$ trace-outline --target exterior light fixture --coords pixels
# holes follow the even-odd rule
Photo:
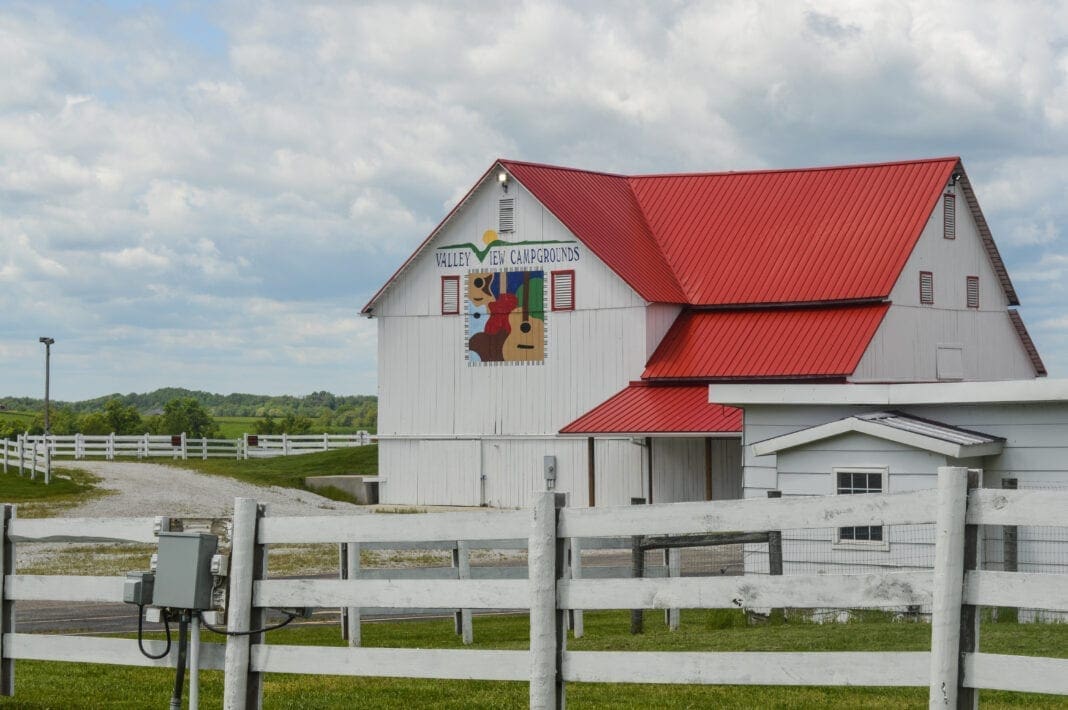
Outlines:
[[[503,170],[498,173],[497,179],[504,193],[508,192],[509,177],[506,171]]]

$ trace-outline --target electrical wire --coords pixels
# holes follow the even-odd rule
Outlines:
[[[166,648],[161,654],[155,655],[148,653],[143,646],[143,604],[138,604],[138,633],[137,637],[139,650],[146,657],[150,659],[157,660],[164,658],[170,653],[172,645],[170,628],[169,627],[169,616],[166,610],[161,611],[166,634]]]
[[[203,612],[198,612],[199,617],[202,625],[209,630],[220,635],[233,636],[244,636],[267,632],[283,628],[301,615],[282,610],[278,610],[287,615],[286,620],[278,624],[265,627],[259,629],[244,631],[230,631],[222,627],[214,626],[205,621]]]

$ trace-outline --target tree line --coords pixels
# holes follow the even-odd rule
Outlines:
[[[144,416],[134,407],[115,399],[106,402],[102,411],[79,413],[67,406],[49,407],[49,433],[62,436],[81,433],[89,435],[126,434],[174,434],[184,432],[192,438],[216,438],[221,436],[216,422],[209,412],[195,398],[174,398],[166,403],[160,413]],[[0,438],[12,439],[21,433],[40,434],[44,432],[44,411],[34,415],[29,425],[16,420],[0,420]]]
[[[113,395],[79,402],[53,401],[50,406],[50,432],[58,435],[81,434],[174,434],[182,432],[193,438],[221,436],[214,417],[242,416],[259,418],[249,429],[259,434],[323,432],[362,430],[375,432],[377,419],[377,396],[339,396],[323,391],[301,397],[240,394],[220,395],[177,388],[165,388],[144,394]],[[44,403],[42,399],[0,397],[0,409],[35,412],[29,425],[13,419],[0,419],[0,438],[12,438],[21,433],[41,434],[44,429]]]

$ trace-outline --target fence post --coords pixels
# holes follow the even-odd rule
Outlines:
[[[248,632],[261,615],[255,614],[252,602],[253,583],[265,573],[265,550],[256,543],[258,523],[265,510],[251,498],[236,498],[234,504],[229,601],[226,626],[230,632]],[[223,707],[229,710],[241,710],[260,707],[262,686],[260,680],[262,674],[250,672],[250,646],[262,642],[262,634],[253,635],[227,636],[224,665],[224,688]]]
[[[565,688],[561,672],[561,663],[566,640],[566,613],[557,609],[557,581],[564,569],[566,540],[557,537],[559,511],[565,505],[566,495],[547,491],[537,493],[532,510],[532,528],[528,546],[528,572],[530,596],[530,667],[529,707],[535,710],[559,709],[564,707]]]
[[[242,458],[246,460],[249,458],[248,451],[248,433],[244,433],[242,441],[242,451],[239,451],[238,458]]]
[[[3,456],[3,473],[7,474],[8,470],[8,466],[9,440],[5,438],[2,442]]]
[[[181,456],[182,460],[188,460],[188,441],[186,432],[182,432],[180,441],[181,449]]]
[[[1012,526],[1002,526],[1003,546],[1003,570],[1007,572],[1018,572],[1018,526]],[[1019,617],[1018,609],[1014,607],[1004,607],[995,610],[997,614],[997,620],[1012,623],[1017,622]],[[1006,478],[1001,481],[1001,489],[1014,490],[1018,489],[1018,478]]]
[[[456,546],[452,551],[452,566],[456,569],[458,581],[470,579],[470,555],[468,541],[456,541]],[[471,613],[471,609],[458,609],[454,614],[454,621],[455,633],[462,636],[462,642],[466,645],[473,643],[473,633]]]
[[[37,469],[38,465],[38,449],[39,439],[34,437],[32,448],[31,468],[30,475],[31,480],[36,480]]]
[[[106,443],[106,459],[114,461],[115,455],[115,432],[111,432],[109,436]]]
[[[642,540],[644,539],[640,536],[633,536],[631,541],[632,563],[631,578],[638,579],[644,577],[644,564],[645,554],[642,548]],[[644,609],[631,609],[631,615],[630,630],[631,634],[639,634],[643,633],[643,625]],[[631,505],[645,505],[646,498],[631,497]]]
[[[974,654],[978,649],[980,628],[979,623],[979,607],[971,604],[962,604],[960,615],[959,663],[957,685],[958,691],[957,708],[974,710],[978,708],[978,689],[964,687],[964,654]],[[979,569],[980,553],[980,525],[966,525],[964,532],[962,587],[963,592],[963,575]],[[967,478],[967,492],[979,488],[982,480],[982,469],[968,469]],[[965,493],[965,514],[967,503],[967,493]]]
[[[330,446],[329,437],[328,433],[324,432],[323,435],[323,451],[329,450]]]
[[[360,575],[360,542],[355,542],[339,543],[340,567],[340,577],[344,580],[358,579]],[[348,645],[352,647],[359,647],[362,641],[361,628],[361,611],[359,607],[341,607],[342,639],[348,641]]]
[[[283,456],[288,456],[290,452],[289,451],[289,442],[287,433],[283,432],[282,437],[282,444]]]
[[[0,601],[0,661],[0,696],[14,696],[14,659],[10,657],[10,651],[3,639],[6,635],[14,632],[14,602],[6,599],[5,581],[15,573],[15,546],[9,537],[9,525],[15,517],[15,507],[5,503],[0,509]]]
[[[782,537],[781,531],[768,531],[769,575],[774,576],[783,576],[783,560]],[[785,618],[785,609],[781,608],[770,609],[769,620],[782,622]],[[766,495],[770,499],[782,499],[782,490],[769,490]]]
[[[931,708],[939,707],[956,708],[958,700],[958,678],[960,667],[961,614],[962,610],[965,540],[965,522],[968,470],[962,467],[938,467],[936,530],[932,605],[929,704]]]
[[[676,578],[681,576],[681,550],[674,548],[665,548],[664,553],[664,563],[667,568],[668,578]],[[674,631],[678,630],[680,621],[680,609],[677,608],[665,609],[665,623],[670,631]]]
[[[578,537],[570,539],[569,576],[570,579],[582,579],[581,543]],[[571,609],[570,616],[571,625],[575,638],[582,638],[584,635],[584,612],[580,609]]]

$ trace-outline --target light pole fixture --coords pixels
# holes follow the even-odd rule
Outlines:
[[[50,429],[50,408],[49,395],[50,373],[50,347],[56,341],[50,337],[40,337],[39,342],[43,343],[46,349],[45,372],[45,399],[44,422],[45,455],[46,459],[45,482],[46,485],[50,483],[51,461],[49,437]]]

